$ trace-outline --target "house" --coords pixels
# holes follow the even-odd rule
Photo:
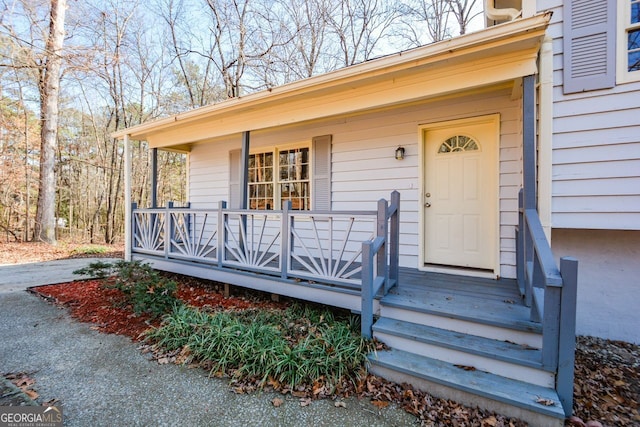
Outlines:
[[[576,333],[640,342],[640,330],[633,306],[639,292],[637,261],[640,257],[640,125],[635,108],[640,104],[639,2],[635,0],[501,1],[486,1],[487,29],[119,131],[115,138],[147,141],[152,150],[178,150],[189,154],[189,207],[132,207],[127,210],[126,258],[148,260],[157,268],[346,308],[362,313],[363,334],[376,336],[393,349],[371,356],[371,370],[394,380],[408,381],[435,394],[525,419],[533,425],[561,425],[572,406],[574,337]],[[568,255],[580,258],[580,276],[577,280],[577,262]],[[126,199],[131,200],[131,188],[126,182]]]

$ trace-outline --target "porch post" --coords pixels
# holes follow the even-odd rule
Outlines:
[[[131,208],[132,210],[131,199],[131,165],[130,146],[129,135],[125,134],[123,139],[124,147],[124,182],[125,192],[124,196],[125,216],[124,224],[125,230],[124,261],[131,261],[132,233],[132,225],[131,221],[132,215]]]
[[[240,209],[246,210],[248,207],[248,167],[249,161],[250,139],[250,131],[244,131],[242,136],[241,159],[240,184]],[[247,228],[247,215],[241,213],[240,218],[240,227],[246,232]],[[240,233],[239,242],[240,248],[244,249],[245,243],[242,238],[242,233]]]
[[[578,282],[578,261],[570,257],[563,257],[560,261],[560,272],[562,276],[563,284],[561,296],[559,343],[558,368],[556,383],[556,388],[566,416],[570,418],[572,411],[576,337],[575,333],[576,323],[577,290]]]
[[[151,188],[150,195],[151,208],[157,208],[157,191],[158,187],[157,183],[158,179],[158,149],[154,147],[151,151],[151,175],[150,184]]]
[[[240,209],[247,209],[248,205],[248,167],[249,161],[250,139],[250,131],[244,131],[242,137],[241,161],[240,182]]]
[[[536,129],[535,106],[535,75],[530,75],[523,78],[523,172],[524,206],[525,209],[536,209],[536,196],[537,192],[536,187]]]

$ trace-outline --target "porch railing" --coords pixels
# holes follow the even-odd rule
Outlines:
[[[293,211],[288,201],[280,211],[228,209],[225,202],[220,202],[217,209],[177,208],[170,204],[163,208],[141,209],[132,204],[132,252],[162,257],[166,259],[184,260],[209,265],[213,268],[229,268],[271,275],[286,279],[338,286],[362,292],[362,333],[370,337],[375,295],[387,292],[398,281],[399,237],[399,192],[393,191],[390,204],[384,199],[378,201],[378,211]]]
[[[383,199],[378,202],[376,235],[374,239],[362,243],[363,265],[362,292],[361,331],[363,336],[371,338],[373,321],[374,297],[380,292],[384,295],[398,282],[399,266],[399,222],[400,194],[395,190],[391,195],[390,203]]]
[[[517,281],[527,306],[531,307],[531,320],[542,323],[542,363],[545,368],[556,372],[556,389],[566,414],[570,417],[572,409],[573,393],[577,280],[578,264],[577,260],[567,257],[561,259],[559,269],[557,266],[536,209],[528,209],[524,208],[523,193],[522,189],[519,194],[519,221],[517,233]]]

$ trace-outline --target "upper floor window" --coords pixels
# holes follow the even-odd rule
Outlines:
[[[249,155],[249,175],[248,184],[250,209],[281,209],[285,201],[290,200],[293,210],[311,210],[310,165],[310,151],[309,146],[283,149],[275,149]]]
[[[640,71],[640,0],[632,0],[630,6],[630,24],[627,33],[627,45],[628,67],[628,71]]]
[[[640,80],[640,0],[619,0],[618,5],[618,25],[619,29],[618,52],[618,81],[623,82]]]

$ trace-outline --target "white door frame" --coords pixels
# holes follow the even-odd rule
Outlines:
[[[425,271],[453,273],[468,276],[496,278],[500,276],[500,210],[499,187],[499,166],[500,158],[499,154],[500,142],[500,114],[485,115],[446,121],[420,124],[418,128],[419,158],[419,180],[418,185],[419,193],[418,201],[419,205],[419,241],[419,260],[418,270]],[[493,191],[495,212],[494,259],[493,272],[453,267],[438,267],[425,265],[425,218],[424,205],[426,201],[425,194],[425,182],[426,174],[425,167],[426,155],[425,151],[426,142],[425,135],[427,131],[458,126],[464,126],[476,124],[486,124],[493,123],[495,131],[495,141],[489,146],[483,145],[488,149],[494,150],[495,155],[494,175],[492,180],[495,184]]]

